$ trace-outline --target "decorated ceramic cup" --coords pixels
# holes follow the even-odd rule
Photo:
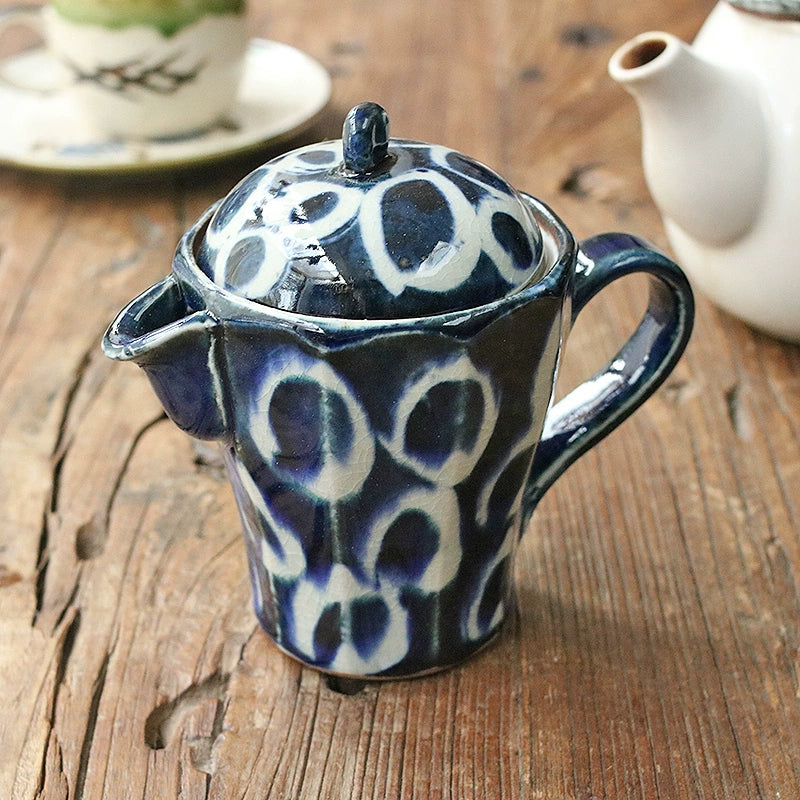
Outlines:
[[[277,158],[256,170],[199,219],[178,245],[171,274],[131,302],[110,326],[102,344],[109,357],[137,362],[145,371],[172,420],[194,436],[221,440],[244,529],[256,611],[263,628],[285,652],[318,669],[350,677],[403,677],[445,668],[475,653],[497,633],[507,612],[515,547],[539,498],[564,469],[639,406],[669,374],[687,343],[693,322],[693,296],[680,268],[643,242],[625,234],[600,235],[579,246],[561,221],[540,201],[516,191],[486,166],[445,147],[388,138],[388,121],[381,107],[365,103],[349,113],[342,140],[313,145]],[[636,271],[650,275],[650,303],[638,328],[608,366],[555,405],[551,404],[563,344],[577,314],[611,281]]]
[[[31,91],[54,90],[70,92],[96,128],[105,134],[133,138],[161,138],[192,134],[206,129],[223,119],[234,103],[242,71],[246,46],[245,0],[93,0],[55,0],[44,6],[23,5],[7,7],[0,16],[0,31],[17,24],[35,28],[62,69],[52,86],[45,86],[33,76],[30,84],[16,87]]]

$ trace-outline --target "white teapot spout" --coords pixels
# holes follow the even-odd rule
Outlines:
[[[690,46],[666,33],[646,33],[628,42],[612,56],[608,71],[636,98],[642,117],[644,172],[653,198],[661,213],[670,245],[695,286],[719,306],[757,328],[784,339],[800,342],[800,250],[797,231],[800,209],[800,0],[719,0]]]
[[[634,38],[617,50],[610,60],[609,73],[636,99],[641,115],[644,172],[653,198],[663,216],[699,242],[714,246],[728,245],[744,236],[752,227],[762,208],[768,161],[766,127],[755,85],[746,74],[707,60],[678,38],[668,33],[648,32]]]

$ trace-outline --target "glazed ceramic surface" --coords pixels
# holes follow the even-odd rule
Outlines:
[[[345,125],[345,143],[300,150],[262,168],[202,217],[183,238],[176,253],[172,274],[134,300],[114,321],[103,342],[107,355],[143,366],[171,419],[194,436],[221,439],[243,524],[256,612],[264,629],[285,652],[316,668],[347,676],[400,677],[441,669],[474,653],[496,633],[508,610],[514,548],[537,501],[566,466],[632,412],[670,372],[689,338],[693,311],[691,290],[674,263],[634,238],[619,234],[596,237],[579,249],[565,226],[539,200],[509,191],[488,169],[438,148],[389,140],[362,163],[350,151],[375,140],[371,132],[351,142]],[[643,323],[608,367],[550,409],[560,352],[572,321],[589,300],[613,279],[639,270],[651,275],[651,296]],[[435,252],[425,214],[466,206],[486,227],[467,226],[475,240],[464,263],[455,247],[453,281],[425,267],[424,253]],[[310,237],[331,261],[323,308],[344,297],[331,315],[298,312],[296,291],[283,309],[275,286],[295,285],[300,274],[315,288],[321,279],[306,263]],[[401,282],[392,230],[412,231],[407,216],[377,213],[391,188],[407,182],[416,194],[398,194],[407,213],[421,215],[419,239]],[[488,231],[502,227],[480,211],[483,203],[522,215],[516,241],[527,245],[524,268]],[[339,208],[332,200],[308,202],[308,197],[341,197],[344,187],[357,191],[358,214],[344,200],[335,223],[309,210]],[[260,264],[231,270],[231,254],[239,243],[258,252]],[[284,242],[288,257],[281,271],[266,255],[272,233]],[[354,298],[380,314],[371,318],[352,316]],[[294,207],[299,238],[288,238],[286,212]],[[442,227],[442,245],[452,244],[456,221]],[[222,218],[221,231],[224,247],[212,242],[211,227]],[[487,295],[456,292],[472,279]],[[527,273],[527,281],[503,277],[511,269]],[[274,198],[283,175],[289,198]],[[367,237],[384,244],[368,249]],[[403,160],[407,171],[390,172]]]
[[[50,92],[43,96],[19,89],[19,85],[34,78],[46,86],[54,83],[60,67],[46,48],[35,48],[0,62],[0,72],[16,85],[0,82],[0,106],[7,110],[6,123],[0,127],[0,162],[18,167],[58,173],[117,173],[147,172],[212,162],[225,157],[267,147],[277,148],[280,143],[294,137],[312,125],[329,100],[331,84],[327,70],[306,54],[286,44],[254,38],[248,44],[243,74],[235,104],[222,122],[200,133],[194,132],[165,139],[124,138],[99,131],[85,117],[70,91]],[[288,70],[297,82],[287,83],[283,78]]]
[[[663,217],[671,245],[695,284],[720,306],[758,328],[783,338],[800,341],[800,251],[797,246],[796,219],[800,210],[800,99],[796,85],[800,67],[800,6],[792,2],[744,0],[736,5],[720,1],[690,48],[668,33],[645,33],[625,45],[611,59],[609,72],[635,96],[642,114],[644,168],[650,189]]]
[[[241,14],[245,9],[245,0],[112,0],[51,0],[51,4],[61,17],[78,23],[99,25],[111,29],[120,29],[131,26],[144,25],[155,28],[167,37],[172,36],[182,28],[208,15]]]
[[[345,140],[312,145],[272,161],[249,175],[215,210],[198,250],[198,263],[210,278],[228,291],[275,307],[314,315],[359,318],[399,318],[475,307],[513,292],[541,272],[543,266],[541,236],[528,204],[500,177],[481,164],[445,147],[395,140],[389,155],[385,122],[380,119],[384,150],[359,161],[361,142],[373,144],[375,132],[371,127],[365,137],[345,131]]]
[[[69,92],[94,127],[105,134],[126,137],[151,138],[177,136],[206,129],[224,117],[235,104],[247,43],[244,9],[191,15],[185,24],[178,24],[183,18],[161,16],[152,20],[146,15],[143,22],[104,23],[64,16],[62,12],[72,4],[48,5],[40,9],[25,6],[6,8],[0,20],[0,25],[27,24],[40,29],[49,50],[64,68],[55,85],[46,88],[53,91]]]

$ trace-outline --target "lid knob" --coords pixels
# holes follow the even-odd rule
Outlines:
[[[388,154],[389,130],[389,117],[383,107],[373,102],[364,102],[352,108],[345,118],[342,137],[343,143],[344,166],[348,171],[359,174],[366,174],[375,170],[384,160]]]

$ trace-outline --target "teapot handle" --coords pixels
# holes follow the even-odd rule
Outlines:
[[[613,359],[601,370],[554,405],[546,416],[542,435],[534,456],[530,477],[523,496],[523,518],[526,523],[543,495],[558,477],[579,457],[621,423],[656,390],[672,370],[686,347],[692,331],[694,315],[694,299],[688,280],[677,265],[639,238],[627,234],[609,233],[593,237],[582,243],[574,278],[574,288],[571,318],[573,323],[587,303],[614,280],[629,274],[643,272],[649,275],[649,297],[647,307],[639,326]]]

